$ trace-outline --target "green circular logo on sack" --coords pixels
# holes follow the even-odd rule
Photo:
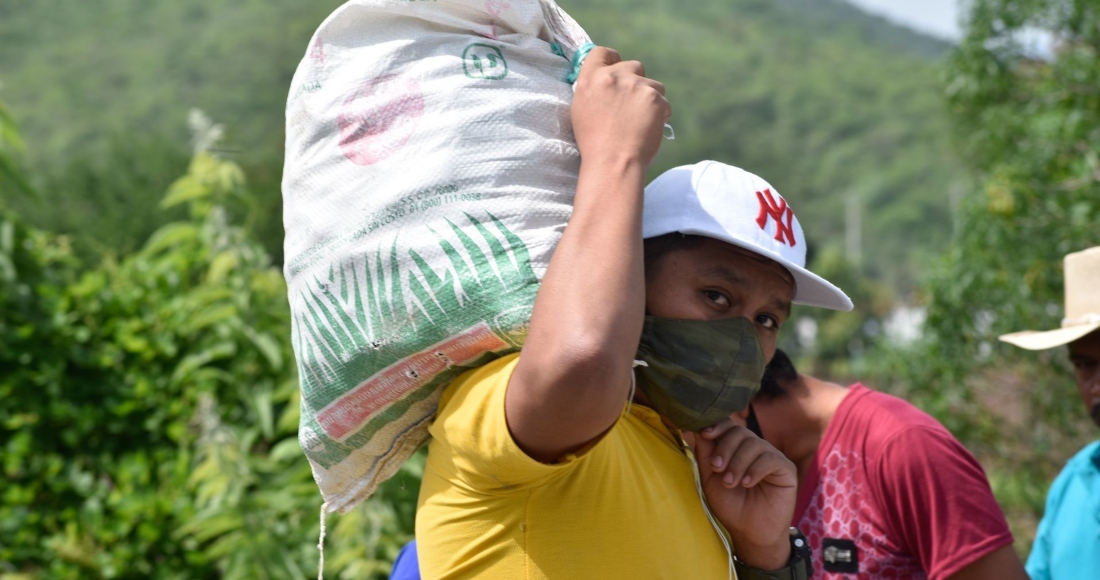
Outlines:
[[[500,48],[480,43],[472,43],[465,48],[463,55],[463,67],[465,75],[469,78],[474,79],[499,80],[504,79],[508,73],[508,66]]]

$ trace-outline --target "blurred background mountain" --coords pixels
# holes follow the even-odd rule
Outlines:
[[[737,164],[764,176],[791,201],[812,236],[811,245],[818,252],[840,251],[859,264],[862,272],[901,296],[913,290],[919,266],[943,250],[950,233],[949,200],[961,190],[962,172],[949,145],[949,127],[935,64],[945,58],[949,45],[867,15],[845,3],[830,0],[566,1],[562,3],[596,40],[646,64],[649,75],[666,83],[675,109],[676,141],[665,148],[653,172],[708,157]],[[194,0],[182,3],[112,0],[75,3],[64,0],[6,0],[0,4],[0,94],[19,115],[30,152],[29,161],[47,193],[46,203],[19,207],[31,221],[54,231],[70,233],[89,248],[123,251],[134,248],[167,218],[147,191],[160,191],[181,172],[190,156],[185,112],[196,106],[227,125],[224,153],[243,165],[255,192],[257,232],[278,263],[281,255],[280,179],[284,105],[292,74],[314,29],[340,2]]]

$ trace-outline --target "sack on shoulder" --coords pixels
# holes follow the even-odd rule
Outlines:
[[[424,441],[442,389],[459,374],[521,347],[539,283],[571,212],[580,162],[570,123],[572,56],[590,41],[582,29],[551,0],[351,0],[321,24],[295,74],[287,108],[286,158],[283,182],[286,274],[293,318],[292,336],[302,391],[299,439],[330,510],[346,511],[368,497]]]

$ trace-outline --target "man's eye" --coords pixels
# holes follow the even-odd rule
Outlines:
[[[704,295],[713,302],[721,306],[729,306],[729,300],[726,296],[719,292],[711,290],[705,290]]]
[[[756,319],[757,323],[765,328],[770,329],[776,329],[780,326],[778,320],[773,317],[769,315],[759,315]]]

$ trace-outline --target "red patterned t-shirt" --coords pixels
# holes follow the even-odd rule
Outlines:
[[[793,521],[806,535],[813,550],[815,577],[829,579],[943,579],[1014,540],[979,463],[940,423],[907,402],[857,384],[852,386],[827,428],[800,491]]]

